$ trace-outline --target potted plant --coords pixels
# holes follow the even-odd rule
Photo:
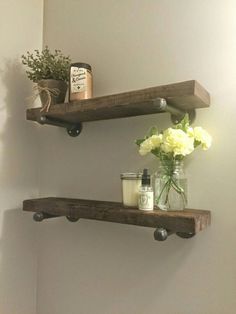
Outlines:
[[[69,69],[71,61],[70,56],[64,56],[60,50],[56,50],[52,53],[49,49],[47,45],[41,52],[36,49],[33,54],[28,51],[25,55],[22,55],[22,63],[28,68],[26,71],[28,78],[37,84],[38,94],[40,97],[43,106],[42,111],[44,110],[48,111],[50,105],[58,103],[63,103],[65,99],[66,92],[68,87],[67,83],[69,79]]]

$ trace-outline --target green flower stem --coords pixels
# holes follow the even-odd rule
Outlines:
[[[167,175],[167,180],[162,188],[162,189],[158,197],[157,198],[157,203],[159,202],[162,196],[162,195],[166,190],[166,195],[164,204],[169,206],[170,208],[169,199],[169,195],[171,187],[179,194],[180,194],[183,200],[184,205],[185,204],[187,203],[187,199],[183,188],[179,186],[175,180],[174,181],[173,175]]]
[[[169,182],[169,178],[164,185],[157,199],[157,204],[159,202],[162,195],[166,187]]]
[[[171,178],[169,178],[168,181],[167,190],[166,195],[165,204],[168,204],[168,207],[170,207],[169,198],[169,194],[171,186]]]
[[[176,182],[172,179],[172,184],[173,182],[172,187],[174,188],[176,192],[180,194],[182,198],[185,205],[186,205],[187,201],[187,198],[183,189],[184,188],[179,187]]]

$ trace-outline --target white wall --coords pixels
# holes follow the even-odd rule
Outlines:
[[[70,54],[74,61],[83,61],[92,64],[94,74],[95,96],[125,91],[196,78],[212,94],[212,105],[210,109],[198,110],[196,125],[202,125],[214,136],[213,148],[208,153],[198,152],[186,161],[189,180],[189,207],[212,210],[212,226],[192,239],[185,240],[172,236],[165,243],[154,242],[152,229],[125,225],[83,220],[73,224],[61,219],[45,222],[39,226],[40,231],[38,310],[38,314],[122,314],[156,314],[231,314],[235,312],[236,301],[235,242],[236,237],[235,188],[235,125],[236,37],[235,0],[203,0],[161,0],[157,1],[111,0],[90,1],[49,0],[45,2],[44,43]],[[165,114],[116,120],[94,122],[85,124],[80,138],[69,138],[61,128],[42,127],[40,132],[42,149],[40,191],[42,196],[50,195],[107,200],[120,200],[120,171],[135,170],[148,166],[153,169],[157,166],[154,158],[140,158],[133,140],[143,135],[150,126],[157,124],[161,129],[170,125],[169,117]]]
[[[0,212],[0,313],[9,314],[36,314],[36,293],[37,259],[35,226],[30,215],[22,212],[22,200],[34,197],[38,195],[38,170],[37,166],[38,150],[36,128],[25,120],[26,98],[31,95],[31,85],[26,76],[19,57],[28,50],[41,48],[42,42],[43,0],[23,0],[19,1],[3,0],[0,3],[0,36],[1,40],[0,59],[0,179],[0,197],[1,201]]]

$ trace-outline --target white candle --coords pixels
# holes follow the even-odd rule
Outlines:
[[[121,173],[122,185],[122,191],[123,201],[123,205],[129,207],[138,207],[138,197],[139,191],[141,184],[141,178],[142,174],[138,173],[123,173],[122,175]]]

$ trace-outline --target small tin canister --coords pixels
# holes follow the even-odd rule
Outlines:
[[[70,67],[69,88],[69,101],[79,100],[83,99],[87,99],[92,97],[92,90],[93,86],[92,81],[92,69],[90,65],[86,63],[72,63]]]

